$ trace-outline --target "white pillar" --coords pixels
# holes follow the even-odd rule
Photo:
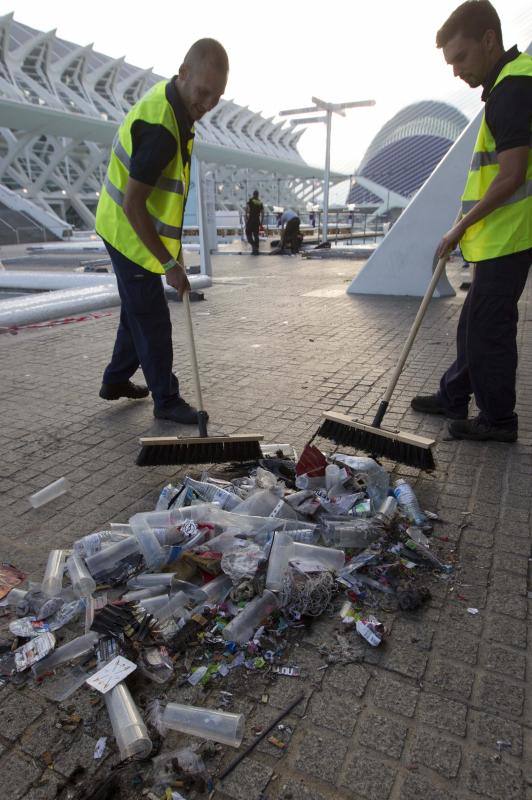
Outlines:
[[[212,276],[212,264],[210,254],[210,249],[208,225],[207,210],[205,196],[205,190],[202,166],[198,158],[193,158],[194,174],[194,178],[196,190],[197,208],[197,217],[199,233],[200,257],[200,269],[202,275]]]
[[[330,163],[331,128],[332,116],[332,110],[326,110],[326,153],[323,197],[323,221],[322,238],[324,242],[328,240],[328,220],[329,198]]]

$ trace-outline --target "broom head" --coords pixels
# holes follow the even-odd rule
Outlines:
[[[140,438],[141,449],[136,461],[137,465],[141,466],[202,464],[253,461],[263,457],[260,446],[263,436],[255,434],[243,434],[230,436],[183,438],[174,436],[168,437],[146,437]]]
[[[373,456],[385,458],[424,470],[431,470],[435,468],[435,462],[432,450],[435,440],[419,436],[411,433],[375,427],[337,412],[325,412],[322,424],[315,435],[331,440],[338,445],[346,446],[361,450]]]

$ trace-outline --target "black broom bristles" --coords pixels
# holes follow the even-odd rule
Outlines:
[[[137,466],[180,465],[253,461],[263,457],[258,438],[251,438],[247,440],[240,439],[233,441],[227,440],[219,442],[211,442],[207,439],[203,442],[188,442],[185,438],[180,442],[169,444],[143,444],[136,461]]]
[[[325,419],[318,430],[316,435],[330,440],[339,445],[347,446],[364,451],[370,455],[385,458],[424,470],[433,470],[436,466],[431,448],[405,442],[390,436],[390,432],[380,433],[378,428],[373,428],[371,431],[327,419]]]

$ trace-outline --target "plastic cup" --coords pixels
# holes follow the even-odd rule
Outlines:
[[[143,599],[139,602],[143,609],[147,612],[154,615],[154,616],[158,616],[158,611],[166,605],[167,605],[170,597],[166,594],[162,594],[156,596]]]
[[[93,594],[96,589],[96,584],[93,578],[89,572],[82,558],[75,554],[67,558],[66,562],[66,566],[75,594],[79,597],[87,597]]]
[[[118,562],[134,553],[140,553],[139,545],[137,539],[132,536],[115,543],[105,548],[86,559],[86,564],[91,575],[96,576],[113,570],[116,566]]]
[[[165,707],[162,717],[163,724],[169,728],[198,737],[219,742],[234,747],[238,748],[243,740],[245,719],[243,715],[169,702]]]
[[[45,504],[67,492],[70,487],[66,479],[62,477],[40,490],[30,496],[29,501],[34,508],[37,508]]]
[[[345,553],[341,550],[294,542],[292,548],[290,558],[294,560],[313,562],[318,562],[323,565],[329,570],[338,571],[344,566],[345,560]]]
[[[138,710],[125,684],[122,682],[106,693],[104,696],[113,731],[122,760],[129,758],[145,758],[151,753],[152,743],[148,735],[146,727]]]
[[[256,597],[240,612],[231,621],[223,630],[223,637],[228,641],[232,641],[243,644],[249,641],[263,620],[270,616],[273,612],[279,608],[279,603],[277,597],[270,591],[266,589],[261,597]]]
[[[189,599],[185,593],[181,591],[170,597],[166,605],[159,609],[156,615],[159,621],[164,621],[172,617],[177,618],[184,616],[186,612],[185,605]]]
[[[127,583],[128,588],[134,589],[138,589],[155,586],[164,586],[169,588],[172,584],[174,579],[174,574],[170,572],[171,573],[143,573],[129,579]]]
[[[60,665],[89,654],[94,648],[99,639],[99,635],[94,632],[90,632],[74,639],[58,648],[52,653],[32,666],[32,670],[34,677],[38,678]]]
[[[221,574],[201,587],[203,592],[206,596],[205,604],[212,604],[214,605],[223,602],[226,598],[231,590],[233,585],[231,580],[227,575]]]
[[[294,541],[288,534],[281,532],[275,532],[274,535],[269,558],[266,580],[266,587],[273,591],[279,591],[282,586],[284,578],[289,569],[289,561],[292,556]]]
[[[163,585],[159,585],[157,586],[152,586],[130,591],[122,595],[120,599],[126,602],[140,602],[148,598],[163,594],[167,588]]]
[[[65,553],[61,550],[52,550],[49,554],[44,576],[41,586],[41,591],[46,595],[50,597],[55,597],[60,594],[62,587],[62,583]]]
[[[160,567],[166,560],[166,554],[155,532],[145,518],[149,515],[146,514],[136,514],[129,521],[133,534],[136,538],[148,569]]]

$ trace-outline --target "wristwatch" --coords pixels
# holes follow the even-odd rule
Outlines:
[[[171,258],[169,261],[164,264],[162,264],[163,270],[164,268],[165,273],[176,266],[182,266],[175,258]]]

